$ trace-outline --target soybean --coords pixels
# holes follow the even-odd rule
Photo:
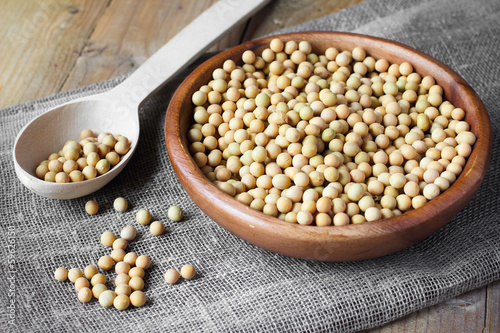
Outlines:
[[[247,50],[242,57],[243,65],[238,67],[234,61],[213,71],[214,80],[192,95],[195,110],[194,123],[187,134],[193,158],[203,172],[219,189],[255,209],[289,222],[307,225],[334,225],[357,224],[389,217],[420,207],[448,189],[463,170],[465,159],[471,154],[476,138],[465,119],[466,111],[453,105],[444,99],[443,90],[431,76],[421,77],[409,62],[391,63],[385,59],[374,59],[364,49],[340,50],[330,46],[323,55],[311,54],[311,44],[305,41],[290,41],[286,43],[274,38],[269,47],[259,55]],[[223,97],[215,99],[206,98],[210,87]],[[223,107],[234,104],[229,112]],[[311,197],[310,190],[318,194]]]

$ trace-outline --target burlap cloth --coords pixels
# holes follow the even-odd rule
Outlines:
[[[1,227],[0,330],[74,332],[115,331],[125,332],[166,331],[322,331],[349,332],[377,326],[494,281],[500,277],[500,243],[499,136],[500,111],[498,105],[500,69],[500,2],[496,0],[479,1],[461,0],[420,1],[408,0],[395,1],[369,0],[327,17],[286,30],[333,30],[359,32],[391,39],[410,45],[444,62],[466,79],[483,100],[492,120],[494,146],[491,164],[481,189],[465,209],[445,227],[424,241],[393,255],[362,262],[327,263],[298,260],[271,253],[249,244],[228,233],[207,217],[187,196],[174,174],[165,148],[163,127],[166,107],[172,94],[186,72],[166,87],[141,113],[141,138],[137,152],[122,174],[103,189],[87,197],[67,201],[51,200],[30,193],[16,178],[11,157],[14,138],[23,125],[46,108],[74,97],[105,90],[120,82],[120,78],[17,106],[1,110],[0,170],[1,174]],[[146,306],[122,311],[102,307],[95,301],[85,304],[79,303],[71,282],[57,282],[52,275],[58,266],[83,268],[109,252],[99,242],[99,236],[105,229],[118,233],[125,224],[137,225],[139,236],[129,249],[150,256],[153,263],[147,273],[145,290],[148,300]],[[134,221],[135,212],[141,208],[148,208],[155,218],[165,222],[168,232],[160,237],[152,236],[147,229]],[[172,266],[178,269],[188,262],[198,269],[197,279],[167,286],[162,274]],[[167,220],[167,211],[170,205],[180,205],[185,213],[185,219],[178,223]],[[115,212],[112,207],[113,198],[124,195],[132,205],[126,213]],[[94,216],[85,214],[84,205],[89,198],[100,202],[100,213]]]

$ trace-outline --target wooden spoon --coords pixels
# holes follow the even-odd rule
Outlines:
[[[51,109],[34,119],[21,130],[16,139],[13,151],[15,170],[20,181],[33,192],[46,197],[58,199],[69,199],[84,196],[98,190],[114,178],[126,165],[136,149],[140,133],[138,112],[141,105],[173,76],[191,63],[233,27],[262,8],[270,0],[220,0],[199,16],[153,55],[128,78],[118,86],[104,93],[77,99]],[[36,177],[35,172],[37,165],[51,153],[59,151],[67,140],[79,138],[80,131],[88,128],[97,133],[107,132],[124,135],[131,141],[131,147],[128,153],[122,157],[121,161],[107,173],[90,180],[72,183],[55,183],[47,182]]]

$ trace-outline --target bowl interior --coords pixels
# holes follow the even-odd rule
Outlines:
[[[179,87],[169,104],[165,125],[165,139],[171,161],[179,180],[195,203],[218,224],[237,236],[253,244],[274,252],[298,258],[326,261],[345,261],[369,259],[393,253],[410,246],[430,235],[450,221],[470,200],[479,187],[485,175],[491,149],[491,129],[489,119],[484,106],[475,92],[460,76],[438,61],[414,49],[396,42],[358,34],[333,32],[302,32],[268,37],[248,42],[225,51],[208,60],[192,72]],[[241,65],[241,54],[249,49],[258,54],[277,36],[283,40],[310,41],[314,53],[321,54],[329,47],[333,46],[340,50],[351,50],[357,46],[364,48],[368,54],[376,59],[385,58],[391,63],[410,62],[418,74],[432,76],[444,90],[444,97],[453,104],[466,110],[466,119],[477,138],[474,148],[461,175],[451,187],[435,199],[420,208],[392,218],[355,225],[320,227],[291,224],[252,209],[219,190],[206,179],[194,162],[188,150],[189,144],[186,135],[192,122],[193,110],[191,95],[210,80],[213,69],[220,68],[226,59],[231,59]]]

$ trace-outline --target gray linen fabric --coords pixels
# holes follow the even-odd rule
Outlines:
[[[499,169],[500,143],[499,136],[500,111],[498,105],[500,66],[497,60],[500,49],[500,2],[495,0],[471,1],[370,0],[327,17],[286,30],[333,30],[359,32],[392,39],[410,45],[444,62],[466,79],[481,97],[489,112],[495,134],[491,164],[481,189],[465,209],[445,227],[422,242],[390,256],[361,262],[326,263],[288,258],[262,250],[231,235],[211,220],[190,200],[177,180],[166,152],[163,136],[165,111],[170,98],[186,71],[165,87],[141,112],[141,139],[134,158],[121,174],[102,190],[86,197],[67,201],[51,200],[30,193],[16,178],[11,159],[11,151],[15,136],[25,123],[48,107],[72,98],[105,90],[120,82],[120,78],[6,109],[0,111],[1,126],[0,147],[1,202],[0,247],[2,251],[0,289],[0,331],[33,332],[147,331],[151,332],[173,330],[180,332],[197,331],[312,331],[350,332],[377,326],[494,281],[500,278],[500,233],[498,219],[500,211]],[[152,257],[152,267],[147,271],[145,291],[148,299],[146,306],[122,311],[103,308],[95,301],[85,304],[78,302],[72,283],[54,281],[53,272],[59,266],[83,268],[109,252],[99,242],[99,235],[107,229],[118,234],[125,224],[137,225],[138,236],[128,249]],[[165,222],[168,231],[160,237],[152,236],[146,227],[138,225],[133,218],[139,208],[149,208],[154,218]],[[172,267],[178,268],[189,262],[199,270],[194,280],[168,285],[163,281],[163,272]],[[184,220],[177,223],[167,220],[167,211],[170,205],[180,205],[186,214]],[[132,206],[124,213],[115,212],[112,207],[113,198],[125,196]],[[83,206],[89,198],[100,202],[100,212],[94,216],[86,215]]]

